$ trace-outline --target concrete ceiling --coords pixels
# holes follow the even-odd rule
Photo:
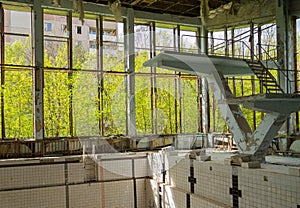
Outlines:
[[[122,6],[125,7],[133,8],[137,10],[147,11],[157,13],[163,13],[179,15],[193,17],[199,17],[200,13],[200,5],[202,0],[120,0]],[[206,0],[208,1],[208,5],[210,9],[216,9],[223,5],[228,3],[231,2],[235,2],[239,3],[241,1],[239,0]],[[97,3],[107,5],[110,3],[108,2],[112,3],[116,1],[116,0],[85,0],[83,1]]]
[[[276,0],[84,0],[82,1],[105,5],[111,5],[117,2],[117,3],[123,7],[132,8],[136,10],[156,13],[161,14],[171,14],[180,16],[195,17],[201,19],[202,23],[206,25],[208,29],[210,29],[227,26],[228,27],[235,26],[241,24],[246,24],[253,22],[258,24],[263,23],[267,23],[274,20]]]

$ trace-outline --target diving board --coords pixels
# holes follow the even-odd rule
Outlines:
[[[167,51],[161,53],[155,57],[145,62],[143,66],[152,66],[164,68],[174,70],[181,72],[189,73],[189,74],[202,76],[205,75],[210,74],[216,70],[216,69],[225,76],[240,76],[255,75],[251,69],[245,61],[241,59],[234,58],[230,58],[214,56],[201,55],[201,54],[182,53]],[[213,69],[210,67],[214,66]]]

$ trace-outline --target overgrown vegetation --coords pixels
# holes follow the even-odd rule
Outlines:
[[[44,80],[44,128],[46,137],[94,136],[99,135],[115,135],[126,134],[126,75],[122,73],[102,73],[98,71],[96,50],[92,51],[84,51],[82,46],[78,45],[73,48],[72,70],[68,70],[70,66],[68,59],[68,44],[64,42],[54,42],[45,42],[44,63],[45,67]],[[181,132],[186,133],[194,133],[198,131],[198,98],[197,79],[193,77],[189,78],[170,76],[161,76],[157,77],[146,75],[140,75],[135,77],[136,120],[137,134],[168,134]],[[32,56],[30,37],[25,40],[17,40],[5,43],[5,70],[4,79],[5,83],[2,89],[4,109],[5,138],[33,138],[33,91]],[[107,53],[103,58],[103,70],[107,72],[124,72],[124,56],[122,50],[116,50],[114,55]],[[210,131],[228,131],[225,123],[211,93],[210,98]],[[252,95],[252,84],[249,77],[245,77],[243,81],[237,79],[235,90],[232,80],[229,80],[229,86],[234,90],[237,96]],[[150,58],[147,50],[139,49],[135,59],[135,71],[139,73],[150,72],[150,68],[146,68],[141,65]],[[254,128],[254,116],[252,111],[244,109],[244,113],[249,122],[250,126]],[[169,75],[174,72],[157,68],[156,72]],[[261,119],[261,114],[256,112],[255,117],[257,125]],[[169,39],[165,37],[167,42],[160,45],[172,45]],[[148,47],[146,43],[142,43],[139,48]],[[259,86],[257,82],[255,91],[259,93]],[[196,51],[193,49],[187,49],[183,51]],[[152,87],[155,81],[156,88]],[[146,41],[142,37],[140,41]],[[161,37],[168,35],[160,34]],[[177,86],[180,81],[180,88]]]

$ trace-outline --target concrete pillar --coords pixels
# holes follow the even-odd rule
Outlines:
[[[179,97],[178,96],[179,107],[179,133],[183,133],[182,122],[183,124],[183,114],[182,116],[183,108],[183,96],[181,74],[179,71],[179,76],[177,84],[178,93]],[[174,38],[177,36],[177,51],[180,52],[181,45],[180,30],[180,25],[177,25],[176,32],[177,30],[177,33]],[[174,72],[175,74],[177,73],[175,72]],[[176,132],[177,134],[178,132],[178,131]],[[175,38],[174,41],[175,43]]]
[[[210,130],[210,120],[209,103],[209,89],[207,80],[204,76],[202,79],[202,119],[203,133],[208,133]]]
[[[203,133],[208,133],[210,129],[210,121],[209,102],[209,90],[208,83],[205,77],[203,77],[201,81],[202,91],[202,96],[201,100],[202,106],[202,123]],[[203,54],[207,54],[208,52],[208,32],[205,26],[202,26],[200,29],[200,53]]]
[[[34,0],[33,9],[33,16],[34,14],[33,22],[33,35],[34,57],[33,83],[34,103],[34,139],[44,139],[44,119],[43,100],[44,94],[43,96],[44,80],[44,60],[43,62],[44,56],[43,33],[44,26],[43,19],[43,11],[40,0]]]
[[[157,83],[156,76],[154,76],[156,73],[156,67],[154,66],[152,67],[151,68],[151,75],[152,75],[150,79],[151,81],[151,110],[152,132],[153,134],[157,134],[157,91]],[[156,42],[155,44],[156,36],[156,26],[155,22],[151,22],[150,39],[150,49],[151,53],[150,54],[150,58],[152,58],[156,56]],[[175,118],[177,119],[177,114],[175,114]],[[175,112],[177,112],[176,106],[175,108]],[[177,121],[176,124],[177,126]]]
[[[1,74],[1,88],[4,88],[5,82],[5,66],[4,68],[5,60],[5,44],[4,29],[4,25],[5,17],[4,10],[1,2],[0,4],[0,12],[1,24],[0,28],[1,36],[0,43],[1,47],[0,50]],[[4,92],[5,91],[1,90],[0,95],[1,121],[1,139],[3,139],[6,137],[5,130],[5,122],[4,115],[5,117],[4,108],[5,104],[4,99]]]
[[[73,69],[73,32],[72,27],[73,29],[72,18],[72,13],[70,10],[67,17],[67,24],[69,36],[68,41],[68,55],[69,53],[68,62],[68,70],[69,68],[68,75],[68,79],[71,80],[72,80],[73,74],[72,67]],[[69,135],[70,135],[72,139],[74,135],[73,132],[73,109],[73,85],[71,81],[68,85],[68,90],[71,92],[69,96],[69,119],[70,127],[69,125],[70,130],[69,131]]]
[[[228,39],[228,31],[227,27],[225,27],[224,32],[225,47],[225,56],[228,57],[229,55],[229,45],[228,42],[229,44]]]
[[[208,50],[208,32],[205,26],[202,26],[200,29],[200,53],[205,54],[207,54]]]
[[[295,62],[294,53],[296,45],[295,38],[295,29],[296,31],[295,22],[295,18],[290,16],[288,12],[288,1],[282,0],[276,0],[276,17],[277,31],[278,59],[280,66],[284,71],[283,73],[279,73],[279,77],[280,85],[284,91],[288,93],[293,93],[291,83],[287,82],[293,80],[293,71],[295,66]]]
[[[203,124],[203,111],[202,109],[203,103],[202,87],[203,89],[202,82],[202,78],[200,77],[198,77],[197,82],[197,94],[198,112],[198,132],[204,132]],[[202,49],[201,45],[205,44],[201,42],[203,38],[201,37],[202,31],[202,30],[199,26],[197,29],[197,44],[198,54],[201,54],[203,49]]]
[[[134,10],[132,9],[128,9],[127,11],[126,22],[126,26],[125,31],[126,29],[125,40],[125,47],[126,65],[126,69],[127,75],[126,79],[127,83],[127,134],[130,136],[135,136],[136,134],[136,122],[135,101],[135,74],[134,76],[135,68],[135,55],[134,46],[135,48],[134,39]]]
[[[284,71],[278,75],[280,87],[287,93],[293,93],[295,89],[294,83],[290,82],[294,80],[295,59],[296,43],[296,18],[289,15],[289,1],[281,0],[276,0],[276,13],[277,35],[277,42],[278,48],[277,53],[278,59],[281,69],[284,69]],[[294,128],[293,115],[291,115],[288,119],[286,123],[286,131],[288,135]]]
[[[287,115],[286,114],[282,114],[275,112],[269,112],[271,113],[267,113],[257,128],[253,133],[250,138],[248,138],[246,150],[244,153],[254,155],[254,159],[263,161],[265,156],[267,152],[267,150],[273,139],[276,135],[278,131],[285,121],[287,117]]]
[[[251,22],[250,27],[250,41],[251,55],[250,53],[251,57],[251,60],[254,60],[255,58],[255,42],[254,38],[255,34],[254,28],[254,24],[255,23]],[[256,94],[255,77],[256,76],[251,76],[252,93],[252,94]],[[256,112],[254,111],[253,110],[252,115],[253,124],[252,128],[255,129],[256,129]]]
[[[104,135],[104,122],[103,118],[104,100],[103,96],[104,92],[104,88],[103,71],[103,55],[104,57],[103,48],[103,18],[101,15],[96,21],[97,35],[96,33],[97,51],[97,69],[101,72],[97,74],[98,88],[98,111],[101,112],[98,122],[100,123],[98,125],[99,129],[99,135]]]

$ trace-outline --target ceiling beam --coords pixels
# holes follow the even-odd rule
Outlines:
[[[201,26],[201,20],[195,17],[190,17],[168,14],[160,14],[149,12],[142,11],[138,10],[134,10],[134,18],[136,18],[151,21],[155,21],[169,23],[186,25],[193,26]],[[83,6],[85,13],[108,16],[114,16],[108,6],[94,3],[83,2]],[[42,7],[47,9],[68,10],[73,10],[73,0],[67,0],[61,1],[61,7],[56,7],[52,5],[52,0],[42,0]],[[2,2],[5,4],[20,5],[20,4],[32,6],[34,1],[30,0],[17,0],[13,1],[4,0],[0,0]],[[128,12],[128,8],[122,7],[122,16],[125,18]]]

